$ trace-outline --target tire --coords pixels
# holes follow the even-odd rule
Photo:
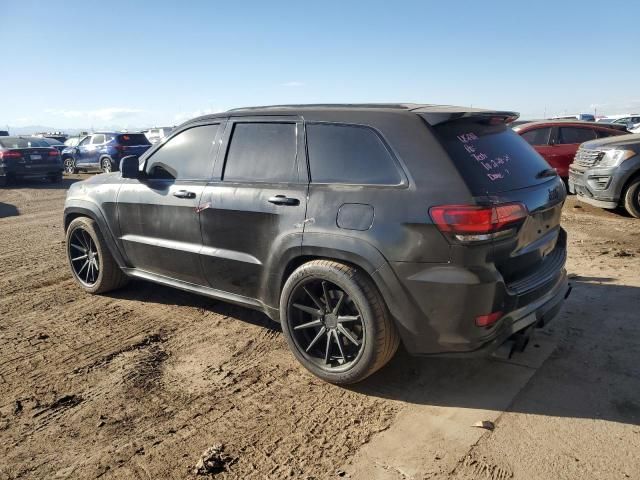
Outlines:
[[[122,287],[128,283],[128,278],[122,271],[113,258],[95,221],[87,217],[78,217],[71,222],[66,233],[66,244],[67,260],[73,276],[82,289],[89,293],[96,294],[105,293]],[[96,252],[89,256],[86,248]],[[94,264],[89,263],[93,259]],[[85,260],[89,265],[85,266]]]
[[[63,160],[64,169],[64,173],[69,174],[74,174],[78,173],[78,170],[76,166],[75,159],[72,157],[65,157]]]
[[[315,260],[304,264],[295,270],[286,281],[280,298],[280,315],[282,328],[289,346],[297,360],[309,371],[323,380],[334,384],[345,385],[360,382],[384,366],[394,355],[399,345],[398,332],[381,295],[372,281],[364,272],[352,266],[329,260]],[[319,306],[324,306],[322,313]]]
[[[61,183],[63,180],[63,174],[61,173],[58,173],[50,175],[49,174],[48,178],[51,183]]]
[[[110,173],[116,170],[113,168],[113,164],[110,158],[106,157],[105,157],[100,160],[100,168],[103,173]]]
[[[636,178],[629,184],[625,190],[624,195],[624,206],[626,211],[631,215],[636,218],[640,218],[640,178]]]

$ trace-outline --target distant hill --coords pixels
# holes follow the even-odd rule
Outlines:
[[[60,131],[69,135],[76,135],[82,132],[101,131],[119,131],[123,130],[123,126],[105,126],[90,128],[61,128],[39,125],[29,125],[31,126],[15,127],[9,126],[9,133],[12,135],[30,135],[39,132],[56,132]],[[125,131],[132,132],[144,130],[149,127],[140,128],[136,127],[127,127]],[[6,126],[1,126],[0,129],[6,129]]]

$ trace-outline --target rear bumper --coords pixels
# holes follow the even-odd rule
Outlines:
[[[555,265],[553,270],[538,282],[516,292],[505,284],[501,275],[494,269],[466,269],[449,264],[437,265],[399,264],[379,269],[373,277],[379,285],[384,282],[381,291],[395,320],[406,350],[413,355],[445,355],[450,356],[483,355],[490,353],[513,334],[533,326],[542,326],[547,323],[557,314],[570,289],[564,267],[565,255]],[[475,325],[476,316],[498,311],[506,312],[492,327],[484,328]]]
[[[0,164],[0,177],[10,176],[23,178],[40,177],[63,173],[63,167],[61,162],[50,163],[52,164],[40,165],[11,165],[7,163]]]

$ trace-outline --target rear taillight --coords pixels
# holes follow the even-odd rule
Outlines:
[[[432,207],[429,212],[433,221],[440,231],[454,238],[459,241],[466,242],[484,241],[507,236],[515,232],[515,227],[527,217],[528,213],[526,206],[520,203],[510,203],[501,205],[489,206],[455,205],[448,205]]]
[[[503,311],[496,311],[498,312],[493,312],[489,314],[484,315],[480,315],[475,318],[475,322],[476,326],[481,327],[489,327],[498,321],[503,315]]]
[[[5,152],[0,151],[0,159],[20,158],[22,158],[22,154],[20,152],[12,151],[3,151]]]
[[[51,156],[55,156],[59,155],[59,154],[58,150],[54,149],[50,150],[49,149],[48,155]]]
[[[117,145],[116,144],[115,149],[120,152],[124,152],[126,150],[126,146],[122,145]]]

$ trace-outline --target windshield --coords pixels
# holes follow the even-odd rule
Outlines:
[[[24,148],[43,147],[50,147],[43,139],[31,137],[2,137],[0,140],[0,145],[5,148],[16,149]]]
[[[140,133],[136,134],[124,134],[118,135],[117,142],[122,145],[129,146],[147,145],[151,145],[147,137],[143,134]]]
[[[493,125],[467,120],[442,123],[434,127],[436,134],[449,154],[474,195],[489,194],[523,188],[547,181],[540,173],[550,168],[549,164],[519,135],[503,124]]]

